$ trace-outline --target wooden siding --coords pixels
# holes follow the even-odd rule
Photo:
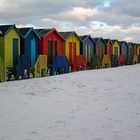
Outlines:
[[[109,41],[106,43],[105,54],[107,55],[111,55],[112,51],[112,45],[111,41]]]
[[[80,46],[81,54],[82,56],[83,54],[86,58],[86,61],[88,59],[89,60],[91,59],[87,57],[94,55],[95,47],[94,43],[92,42],[90,38],[87,38],[84,42],[83,40],[83,44],[82,42]],[[88,50],[87,48],[88,45]],[[88,60],[87,62],[89,62]]]
[[[112,51],[112,55],[115,55],[115,49],[116,47],[118,51],[117,54],[118,58],[120,55],[120,46],[118,42],[116,40],[115,42],[112,47],[113,47]]]
[[[35,42],[35,52],[36,52],[35,56],[35,60],[37,60],[37,56],[38,52],[37,54],[38,50],[38,39],[35,33],[33,31],[31,32],[29,33],[31,34],[27,34],[29,35],[25,38],[21,38],[21,54],[29,57],[29,59],[30,63],[32,59],[31,54],[31,40],[34,40]]]
[[[4,44],[4,37],[0,37],[0,55],[4,63],[5,61],[5,54],[4,51],[5,53]]]
[[[69,44],[71,41],[72,44],[76,43],[76,56],[79,55],[80,55],[80,41],[78,37],[77,38],[76,34],[72,34],[65,42],[65,47],[64,51],[66,51],[64,53],[66,56],[68,60],[70,60],[69,51]],[[72,58],[72,65],[74,61],[74,58]],[[73,53],[72,51],[72,55],[75,55]]]
[[[48,49],[49,45],[48,47],[48,42],[50,42],[51,40],[52,45],[51,50],[53,55],[56,51],[57,52],[57,55],[62,55],[63,53],[62,44],[63,46],[62,42],[63,44],[63,39],[59,36],[55,30],[51,30],[53,31],[49,31],[51,32],[46,34],[46,36],[45,34],[43,38],[40,38],[42,39],[38,41],[38,54],[41,55],[47,55],[48,57]],[[51,55],[52,60],[51,64],[53,62],[54,58],[54,57],[55,56]],[[55,45],[56,41],[57,43],[57,47]],[[56,48],[58,49],[56,50],[54,49]]]
[[[140,55],[140,45],[138,45],[137,48],[137,55]]]
[[[98,55],[98,56],[100,60],[101,62],[105,53],[105,47],[106,47],[104,43],[100,40],[99,40],[97,41],[96,42],[96,50],[95,54]]]
[[[12,30],[11,28],[11,32],[10,30],[5,37],[5,44],[4,42],[5,46],[4,44],[5,50],[5,61],[4,62],[6,67],[10,68],[13,67],[13,38],[18,39],[18,57],[20,54],[20,37],[16,30],[13,28]]]

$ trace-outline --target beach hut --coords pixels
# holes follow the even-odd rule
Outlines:
[[[111,59],[112,67],[114,67],[118,66],[118,61],[120,54],[120,44],[118,40],[112,40],[112,54]]]
[[[137,44],[137,51],[138,59],[138,63],[140,63],[140,44]]]
[[[90,35],[83,35],[85,36],[80,36],[81,41],[80,46],[80,54],[85,56],[87,64],[89,65],[91,60],[91,56],[94,55],[95,47],[95,43],[91,37]]]
[[[93,38],[93,40],[94,40],[96,45],[95,46],[95,55],[97,55],[99,59],[100,65],[102,68],[102,62],[104,54],[105,56],[105,51],[106,45],[103,39],[104,38]]]
[[[18,28],[19,33],[20,31],[21,36],[20,41],[21,39],[20,44],[20,50],[21,56],[20,54],[19,62],[16,68],[16,79],[19,79],[20,75],[23,79],[26,77],[28,77],[29,79],[31,67],[33,67],[35,65],[37,58],[38,53],[37,52],[38,46],[37,48],[38,42],[38,41],[40,38],[36,32],[33,28],[29,27],[30,28]],[[26,70],[26,74],[25,72]]]
[[[105,45],[106,43],[105,53],[106,55],[110,55],[111,57],[112,53],[112,41],[109,39],[104,39]]]
[[[80,54],[80,41],[81,41],[79,37],[76,33],[77,32],[72,31],[70,32],[60,32],[60,33],[63,37],[65,40],[63,44],[63,53],[67,58],[71,66],[72,71],[75,71],[75,63],[76,65],[75,59],[77,62],[77,58],[76,57],[78,57]],[[82,58],[80,57],[78,58],[78,59]],[[80,61],[82,60],[80,60],[78,60]],[[78,66],[79,68],[79,65]]]
[[[137,64],[138,62],[138,58],[137,45],[136,43],[132,43],[132,45],[134,49],[133,64]]]
[[[121,41],[120,44],[121,44],[120,49],[120,55],[124,55],[126,57],[128,54],[128,46],[126,42],[127,41]]]
[[[117,40],[112,40],[112,55],[116,55],[118,58],[120,55],[120,42]]]
[[[137,44],[137,55],[140,55],[140,44]]]
[[[20,54],[20,36],[21,36],[15,25],[0,25],[0,55],[3,62],[8,72],[8,75],[16,74],[14,72],[14,69],[18,63],[19,58]]]
[[[127,42],[128,50],[128,54],[126,58],[126,65],[132,65],[133,63],[134,50],[133,45],[131,42]]]
[[[134,54],[134,48],[132,43],[131,42],[127,42],[128,50],[128,56],[133,56]]]
[[[64,40],[62,36],[60,34],[55,28],[50,28],[52,29],[36,29],[36,30],[40,37],[41,38],[38,43],[38,54],[40,54],[47,55],[48,57],[48,65],[52,65],[56,56],[62,55],[62,44]]]
[[[39,54],[43,54],[48,56],[48,66],[47,73],[50,75],[65,73],[68,73],[69,71],[69,63],[66,57],[65,55],[64,57],[63,50],[63,45],[64,39],[62,35],[54,28],[50,29],[38,29],[36,30],[40,36],[41,38],[41,40],[39,40],[38,45],[38,52]]]
[[[119,65],[125,65],[126,64],[126,60],[128,53],[128,46],[126,42],[127,41],[121,41],[120,44],[120,55],[118,61]]]
[[[21,36],[21,43],[20,47],[21,45],[21,49],[20,52],[21,50],[21,55],[28,56],[28,58],[29,56],[30,66],[34,66],[35,62],[36,63],[38,52],[38,42],[40,38],[36,31],[34,29],[29,27],[30,28],[18,28],[19,32],[20,30]]]
[[[102,64],[103,67],[111,67],[111,60],[112,46],[112,41],[109,39],[104,39],[105,45],[106,45],[105,49],[105,53],[103,57]]]

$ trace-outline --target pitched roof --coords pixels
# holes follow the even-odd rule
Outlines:
[[[26,36],[26,35],[29,31],[31,28],[18,28],[18,29],[20,32],[22,36]]]
[[[127,45],[131,45],[132,47],[133,43],[131,42],[127,42]]]
[[[120,41],[121,46],[124,42],[126,45],[129,45],[125,42],[127,41]]]
[[[91,37],[90,35],[82,35],[84,36],[79,36],[79,37],[82,42],[88,38],[90,38],[93,43],[95,43],[95,42]]]
[[[120,46],[120,42],[118,40],[114,39],[115,40],[111,40],[113,44],[117,41],[119,44]]]
[[[108,39],[103,39],[105,43],[107,43],[112,40]]]
[[[0,37],[4,37],[10,30],[11,29],[16,26],[14,25],[0,25]]]
[[[65,40],[70,37],[73,33],[76,33],[73,31],[69,31],[71,32],[59,32],[63,37]]]
[[[102,37],[98,38],[94,38],[92,39],[96,42],[99,40],[101,40],[105,45],[106,43]]]
[[[26,37],[32,30],[36,35],[39,39],[40,38],[37,32],[31,27],[27,27],[25,28],[18,28],[18,29],[21,34],[23,38],[27,38]]]
[[[53,29],[35,29],[35,30],[39,35],[40,37],[44,37],[47,33],[51,31]]]
[[[84,36],[79,36],[79,38],[83,41],[90,36],[88,35],[82,35]]]

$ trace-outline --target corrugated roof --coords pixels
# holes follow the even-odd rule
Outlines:
[[[0,37],[4,37],[6,34],[10,29],[11,28],[15,26],[13,25],[0,25]]]

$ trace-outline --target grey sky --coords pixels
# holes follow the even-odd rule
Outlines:
[[[79,34],[90,34],[94,37],[100,37],[124,40],[136,42],[140,42],[140,14],[139,10],[140,2],[139,0],[86,0],[68,0],[70,1],[64,0],[25,0],[20,1],[18,0],[0,0],[0,24],[15,24],[19,26],[23,26],[46,27],[56,27],[59,31],[70,30],[75,30]]]

